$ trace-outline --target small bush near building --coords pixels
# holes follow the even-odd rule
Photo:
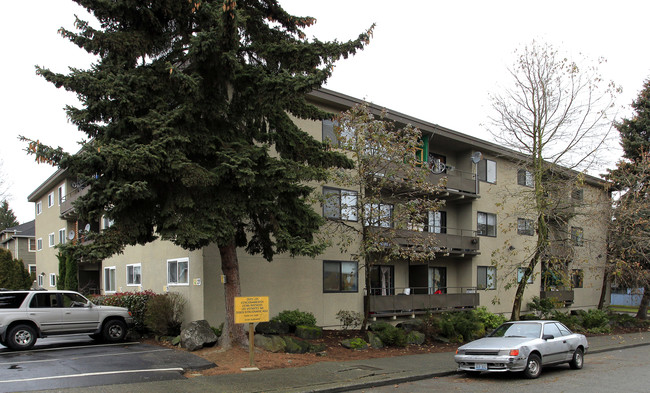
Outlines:
[[[357,312],[344,310],[340,310],[336,315],[336,319],[340,321],[343,330],[353,329],[360,326],[363,318],[361,313]]]
[[[115,294],[91,297],[91,301],[95,304],[100,305],[106,305],[111,306],[124,307],[131,311],[134,321],[134,330],[140,333],[145,333],[147,329],[145,325],[145,313],[147,309],[147,306],[151,299],[160,296],[152,291],[148,290],[147,291],[137,292],[119,292]]]
[[[180,293],[174,292],[169,292],[162,295],[158,295],[150,300],[146,310],[144,320],[146,327],[150,329],[153,333],[159,336],[175,336],[180,334],[184,310],[186,301]]]
[[[14,259],[10,251],[4,249],[0,249],[0,288],[15,290],[29,289],[33,281],[29,273],[21,260]]]
[[[289,326],[291,331],[295,332],[296,327],[300,325],[309,326],[316,326],[316,319],[314,315],[310,312],[302,312],[297,309],[292,311],[290,310],[285,310],[279,313],[279,315],[271,319],[275,321],[280,321],[285,323]]]
[[[381,330],[377,331],[377,335],[385,346],[407,347],[406,346],[408,342],[406,333],[404,330],[388,324],[388,326]]]
[[[502,324],[508,320],[505,317],[499,314],[495,314],[488,311],[486,307],[482,306],[483,307],[479,307],[472,311],[475,315],[483,324],[486,332],[491,331],[495,329]]]

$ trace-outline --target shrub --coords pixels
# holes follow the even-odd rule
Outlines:
[[[145,313],[144,323],[155,334],[161,336],[175,336],[180,334],[184,307],[185,307],[186,301],[180,293],[174,292],[170,292],[163,295],[156,296],[150,300]]]
[[[609,319],[608,315],[604,311],[596,309],[590,309],[587,311],[579,311],[578,315],[581,320],[581,325],[587,332],[592,333],[607,333],[611,332],[611,328],[609,325]]]
[[[297,309],[292,311],[290,310],[285,310],[279,313],[280,314],[271,320],[280,321],[285,323],[290,326],[291,331],[295,331],[296,326],[300,325],[309,326],[316,326],[316,319],[311,312],[302,312]]]
[[[346,330],[360,326],[362,319],[362,314],[358,312],[341,310],[336,314],[336,317],[341,323],[343,330]]]
[[[557,320],[562,323],[570,329],[577,332],[583,332],[584,330],[581,325],[581,322],[578,317],[571,315],[567,313],[556,310],[552,311],[549,319]]]
[[[476,318],[483,324],[486,331],[488,330],[490,331],[495,329],[508,320],[503,316],[499,314],[495,314],[488,311],[486,307],[482,306],[475,309],[473,312]]]
[[[217,327],[211,326],[211,328],[217,337],[220,337],[223,331],[224,322],[223,324],[223,322]]]
[[[376,322],[371,324],[368,328],[370,330],[374,332],[380,332],[386,329],[391,329],[389,328],[395,327],[394,326],[387,322]]]
[[[548,319],[553,310],[560,307],[561,303],[555,298],[546,298],[542,299],[536,295],[527,305],[530,310],[535,311],[543,319]]]
[[[143,334],[146,330],[144,319],[148,304],[152,298],[159,296],[152,291],[148,290],[147,291],[137,292],[120,292],[109,295],[91,297],[92,302],[98,305],[104,305],[124,307],[131,311],[134,321],[134,330],[135,330]]]
[[[405,347],[408,341],[406,332],[403,330],[389,324],[387,324],[388,326],[377,332],[377,334],[381,340],[384,345],[389,346]]]
[[[350,347],[353,349],[363,349],[367,348],[368,344],[361,338],[354,338],[350,340]]]
[[[5,249],[0,249],[0,288],[12,289],[14,290],[29,289],[33,281],[28,271],[21,260],[14,259],[10,251]]]
[[[464,312],[450,312],[441,314],[439,318],[437,319],[440,333],[452,341],[461,342],[468,341],[485,334],[485,328],[483,324],[476,314],[472,312],[462,311]]]

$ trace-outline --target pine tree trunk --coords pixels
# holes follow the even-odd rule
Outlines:
[[[225,298],[225,318],[223,332],[219,339],[219,346],[223,348],[229,348],[236,344],[244,346],[248,346],[248,341],[243,324],[234,324],[234,299],[241,295],[241,287],[240,282],[238,260],[236,252],[236,247],[233,240],[229,245],[219,248],[222,266],[222,271],[226,279],[224,286]]]
[[[640,303],[636,317],[637,319],[646,320],[647,318],[647,310],[648,306],[650,303],[650,285],[645,285],[644,289],[644,293]]]

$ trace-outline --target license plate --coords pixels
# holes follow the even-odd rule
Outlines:
[[[487,363],[475,363],[475,370],[480,371],[487,371],[488,369]]]

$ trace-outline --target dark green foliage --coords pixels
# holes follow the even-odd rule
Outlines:
[[[323,328],[315,326],[310,326],[298,325],[296,328],[295,335],[300,338],[305,339],[317,339],[322,338],[323,334]]]
[[[503,316],[499,314],[495,314],[488,311],[486,307],[482,306],[473,310],[472,312],[478,319],[483,325],[486,331],[489,331],[493,330],[508,320]]]
[[[223,329],[223,327],[224,323],[222,323],[217,327],[211,326],[211,328],[217,337],[220,337],[222,333]]]
[[[557,310],[553,310],[549,315],[548,319],[556,320],[562,323],[570,329],[576,331],[580,331],[580,332],[584,331],[580,324],[580,320],[576,316],[569,314],[571,313],[564,312]]]
[[[64,249],[57,254],[57,258],[59,262],[59,274],[57,278],[57,289],[64,290],[69,290],[78,291],[78,270],[77,263],[69,249]]]
[[[405,331],[396,327],[392,325],[388,324],[389,325],[381,330],[376,332],[378,336],[381,340],[384,345],[389,346],[405,347],[408,343],[407,339],[407,335]]]
[[[637,98],[632,104],[635,114],[631,119],[625,119],[621,122],[615,125],[620,134],[621,138],[621,142],[624,152],[624,157],[632,161],[638,161],[643,152],[647,153],[650,152],[650,79],[644,82],[643,87]]]
[[[0,231],[9,228],[14,227],[20,225],[12,209],[10,209],[7,201],[4,199],[0,205]]]
[[[186,301],[180,293],[174,292],[169,292],[162,295],[158,295],[150,299],[145,310],[144,319],[145,326],[158,336],[176,336],[180,333],[184,309]]]
[[[147,329],[145,325],[145,313],[150,300],[159,296],[161,296],[151,291],[147,290],[142,292],[127,292],[101,296],[96,296],[91,298],[92,302],[98,305],[106,305],[124,307],[131,311],[134,321],[134,328],[137,332],[142,333],[146,332]]]
[[[57,279],[56,286],[58,290],[62,290],[66,289],[65,286],[65,281],[67,265],[67,259],[66,254],[60,252],[57,255],[59,272]]]
[[[311,312],[302,312],[297,309],[292,311],[290,310],[285,310],[279,313],[279,315],[271,319],[273,320],[282,322],[289,325],[291,331],[294,332],[297,326],[301,325],[308,326],[315,326],[316,322],[316,318],[314,316]]]
[[[379,332],[390,328],[394,326],[387,322],[373,322],[368,328],[370,331]]]
[[[14,290],[27,289],[31,287],[33,281],[28,271],[21,260],[13,259],[11,252],[0,247],[0,288],[10,289]]]
[[[349,344],[352,349],[360,350],[369,348],[368,347],[368,343],[367,343],[361,338],[354,338],[350,340]]]
[[[578,316],[581,320],[581,325],[587,332],[594,333],[607,333],[611,332],[611,328],[609,325],[609,317],[607,313],[601,310],[595,309],[590,309],[586,311],[582,310],[578,311]]]
[[[452,341],[461,342],[468,342],[485,334],[485,329],[479,318],[472,311],[463,311],[461,312],[441,313],[439,319],[439,323],[441,334]]]
[[[543,319],[547,319],[552,312],[554,310],[560,306],[560,304],[556,298],[541,298],[537,296],[533,296],[532,301],[527,304],[527,305],[530,310],[537,312],[539,316]]]

